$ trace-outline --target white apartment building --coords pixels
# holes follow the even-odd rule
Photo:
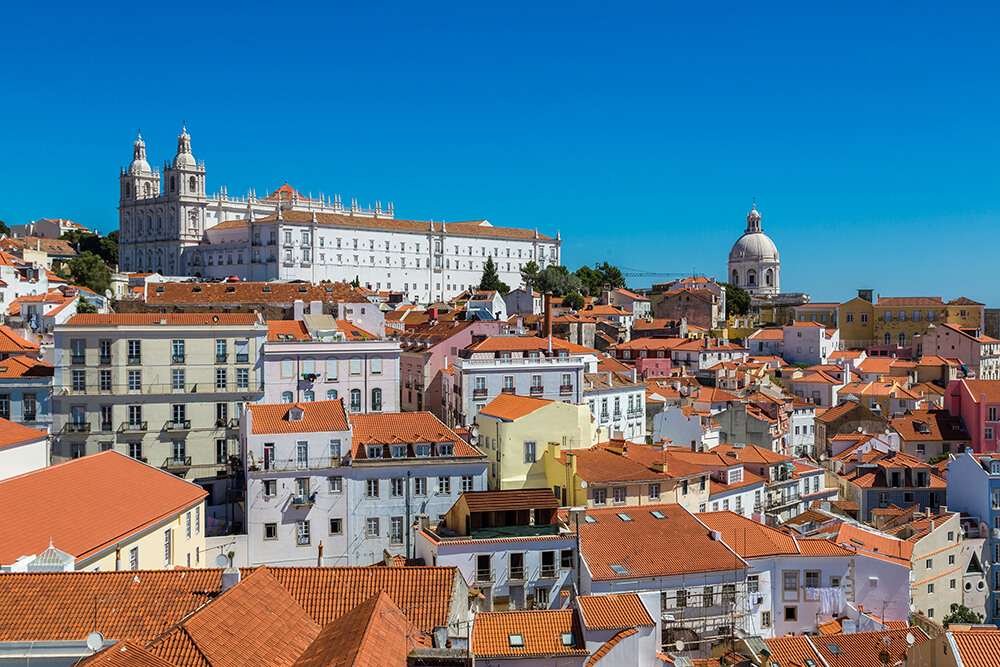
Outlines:
[[[824,365],[829,363],[831,354],[840,348],[840,337],[838,328],[829,329],[824,325],[816,322],[800,321],[783,327],[783,338],[782,353],[784,360],[791,364],[812,365]]]
[[[240,427],[247,472],[246,515],[250,564],[297,565],[369,565],[383,561],[386,554],[413,557],[415,529],[422,517],[438,520],[463,492],[486,489],[486,458],[429,413],[347,414],[342,399],[307,403],[251,405],[244,414]]]
[[[145,141],[137,136],[129,168],[121,170],[119,211],[122,267],[124,271],[155,271],[172,275],[191,275],[219,278],[235,275],[247,280],[358,281],[367,288],[403,291],[409,300],[426,303],[448,299],[466,289],[478,286],[486,258],[492,257],[501,279],[511,285],[521,284],[520,269],[530,260],[542,267],[559,263],[561,240],[527,229],[496,227],[486,220],[451,223],[395,219],[393,205],[362,208],[355,199],[346,207],[339,197],[303,196],[287,184],[261,199],[252,191],[244,198],[230,198],[225,188],[213,195],[206,194],[206,166],[194,158],[186,128],[179,136],[177,152],[171,163],[163,166],[163,177],[147,163]]]
[[[667,440],[678,446],[687,447],[696,451],[708,451],[719,445],[721,431],[718,419],[708,410],[699,410],[691,406],[676,406],[667,404],[661,412],[655,414],[653,418],[653,440]]]
[[[597,357],[561,339],[530,336],[489,336],[476,341],[458,353],[450,372],[443,375],[443,389],[444,409],[450,425],[470,425],[480,410],[502,393],[583,404],[584,372],[596,372]]]
[[[112,449],[186,477],[215,476],[236,453],[236,422],[245,404],[258,401],[263,394],[260,352],[268,330],[258,314],[195,313],[79,314],[55,330],[53,394],[53,462]]]
[[[645,442],[645,384],[637,381],[634,369],[630,374],[607,372],[585,373],[583,396],[597,425],[605,431],[601,439],[621,438],[633,442]]]
[[[268,322],[268,338],[263,348],[264,392],[262,403],[308,402],[343,398],[345,405],[352,413],[367,412],[397,412],[400,408],[400,346],[398,342],[377,337],[344,320],[337,320],[331,316],[307,314],[296,320],[276,320]]]

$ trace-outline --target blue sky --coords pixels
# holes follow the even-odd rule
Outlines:
[[[142,128],[154,166],[172,157],[181,121],[187,120],[196,156],[207,163],[209,189],[225,184],[231,193],[272,188],[287,180],[301,190],[394,201],[398,217],[454,220],[486,217],[495,224],[562,232],[567,265],[606,261],[650,271],[724,274],[726,256],[754,196],[783,257],[783,289],[808,292],[817,300],[846,298],[861,286],[886,294],[964,294],[995,305],[1000,299],[995,239],[1000,220],[999,155],[998,6],[874,3],[813,7],[799,3],[424,3],[358,3],[218,6],[106,4],[99,8],[57,3],[6,14],[0,57],[0,217],[13,224],[45,216],[70,217],[106,231],[116,226],[117,170],[128,162],[135,129]]]

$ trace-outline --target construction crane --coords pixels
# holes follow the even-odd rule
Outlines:
[[[641,269],[637,269],[629,267],[619,267],[623,277],[629,278],[642,277],[673,277],[680,278],[701,275],[706,275],[693,270],[690,272],[662,272],[646,271]],[[600,264],[595,262],[594,269],[598,268]]]

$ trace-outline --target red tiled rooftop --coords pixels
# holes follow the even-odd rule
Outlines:
[[[591,630],[605,630],[631,628],[654,625],[653,621],[638,595],[634,593],[624,593],[620,594],[596,595],[582,595],[577,598],[584,626]]]
[[[71,317],[64,326],[207,326],[250,326],[260,323],[259,315],[252,313],[113,313],[111,314],[78,314]]]
[[[552,660],[559,656],[587,656],[588,652],[582,639],[576,612],[570,609],[557,610],[490,612],[477,613],[472,629],[472,652],[478,659],[499,658],[534,657]],[[520,635],[524,646],[518,647],[511,646],[510,635]],[[572,634],[572,642],[570,646],[563,645],[562,634]]]
[[[550,400],[523,396],[513,394],[501,393],[480,410],[479,414],[493,417],[506,421],[512,421],[532,413],[544,407],[551,405],[554,401]]]
[[[293,403],[251,404],[246,406],[251,418],[252,434],[261,434],[327,432],[348,431],[349,427],[342,399],[335,400]]]

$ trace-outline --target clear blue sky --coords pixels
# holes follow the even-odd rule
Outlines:
[[[496,224],[562,231],[566,265],[604,260],[650,271],[698,271],[723,277],[728,248],[743,229],[745,212],[754,196],[783,257],[783,289],[809,291],[815,300],[847,298],[858,286],[889,294],[967,296],[998,305],[997,230],[1000,225],[998,72],[1000,8],[935,4],[864,3],[817,8],[805,3],[688,3],[575,3],[539,8],[539,3],[275,4],[220,7],[204,4],[47,5],[5,12],[0,57],[0,217],[12,224],[47,216],[69,217],[106,231],[116,226],[117,170],[128,162],[135,129],[142,128],[154,166],[172,157],[181,121],[187,120],[196,156],[207,163],[209,190],[225,184],[231,193],[269,189],[287,180],[301,190],[395,201],[397,216],[453,220],[484,217]]]

